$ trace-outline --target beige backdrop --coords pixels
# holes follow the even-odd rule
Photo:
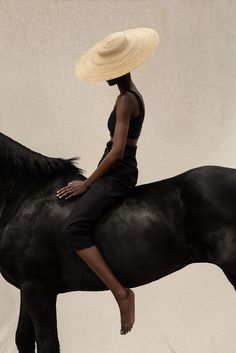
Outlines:
[[[108,140],[107,119],[119,92],[117,87],[109,87],[106,82],[94,83],[78,81],[74,75],[74,67],[77,59],[88,47],[112,32],[134,27],[152,27],[160,33],[160,46],[152,58],[132,72],[132,78],[145,99],[146,107],[146,119],[138,145],[139,184],[160,180],[201,165],[217,165],[236,167],[236,82],[235,78],[236,46],[236,2],[227,0],[176,0],[108,1],[0,0],[0,23],[1,131],[29,148],[50,156],[61,157],[81,156],[80,166],[86,170],[86,177],[93,172]],[[58,296],[58,327],[62,353],[109,353],[133,352],[184,353],[236,353],[236,296],[233,288],[219,268],[208,264],[193,264],[158,281],[135,289],[136,297],[136,321],[132,332],[125,336],[119,335],[120,321],[118,308],[110,292],[73,292]],[[0,353],[12,353],[17,351],[14,343],[19,307],[19,291],[1,278],[0,287]]]

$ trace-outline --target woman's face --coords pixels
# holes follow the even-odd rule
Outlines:
[[[107,80],[107,83],[111,86],[115,85],[116,83],[117,85],[117,78],[113,78],[115,79]]]
[[[111,86],[116,85],[114,84],[122,83],[122,81],[123,81],[128,78],[127,77],[128,74],[130,78],[130,73],[128,73],[119,77],[113,78],[115,79],[107,80],[107,83]]]

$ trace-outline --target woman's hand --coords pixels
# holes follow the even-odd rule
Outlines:
[[[61,198],[65,197],[65,199],[67,199],[73,196],[76,196],[80,194],[85,192],[89,188],[88,184],[84,181],[76,180],[73,181],[68,183],[68,185],[62,188],[57,191],[57,197]]]

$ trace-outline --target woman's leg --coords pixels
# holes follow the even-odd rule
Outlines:
[[[66,241],[69,246],[71,252],[76,252],[99,277],[107,286],[112,292],[119,306],[121,317],[121,334],[125,334],[131,330],[135,319],[135,298],[134,293],[131,289],[124,287],[113,273],[105,261],[96,245],[92,240],[91,235],[92,228],[101,216],[116,202],[118,198],[123,196],[127,193],[127,189],[124,186],[120,185],[111,178],[107,177],[98,180],[81,196],[65,223],[63,231]]]
[[[97,246],[96,245],[80,250],[75,251],[103,281],[112,292],[118,304],[120,310],[121,318],[121,329],[120,333],[125,334],[131,330],[135,320],[135,303],[134,292],[130,289],[123,286],[116,277],[108,266],[101,254]]]

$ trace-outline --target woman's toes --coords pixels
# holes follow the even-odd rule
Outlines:
[[[127,328],[125,327],[121,329],[121,334],[123,335],[127,333]]]

